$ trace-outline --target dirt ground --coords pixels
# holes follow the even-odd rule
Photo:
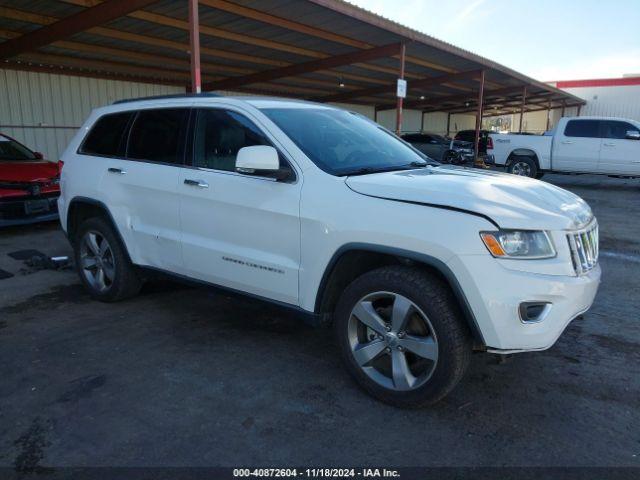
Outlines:
[[[309,327],[285,312],[264,304],[165,281],[153,282],[134,300],[108,305],[94,302],[86,295],[73,271],[34,270],[6,254],[31,247],[52,256],[70,254],[70,248],[56,223],[0,231],[0,268],[15,275],[0,282],[0,465],[24,472],[43,466],[290,466],[295,465],[466,466],[640,466],[640,180],[550,175],[543,179],[576,192],[589,202],[600,221],[603,282],[593,308],[581,319],[574,321],[554,347],[544,352],[514,355],[504,362],[489,354],[475,354],[468,376],[448,398],[433,408],[409,411],[396,409],[372,400],[353,383],[341,365],[329,330]]]

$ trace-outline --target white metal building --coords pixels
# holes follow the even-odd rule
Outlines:
[[[584,99],[587,103],[581,109],[581,115],[620,117],[640,121],[640,76],[625,76],[621,78],[565,81],[551,82],[552,85],[576,96]]]

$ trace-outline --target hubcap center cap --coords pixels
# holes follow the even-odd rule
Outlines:
[[[395,332],[387,332],[385,336],[385,341],[388,346],[393,347],[397,346],[399,342],[399,339]]]

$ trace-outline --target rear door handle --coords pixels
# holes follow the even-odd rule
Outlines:
[[[208,188],[209,184],[206,182],[202,180],[190,179],[185,179],[183,184],[187,185],[200,188]]]
[[[613,147],[616,145],[613,143],[603,143],[603,146]]]
[[[575,142],[571,141],[565,140],[560,143],[564,144],[572,144]]]
[[[109,169],[108,167],[108,172],[111,173],[122,175],[126,174],[126,171],[123,170],[119,168],[110,167]]]

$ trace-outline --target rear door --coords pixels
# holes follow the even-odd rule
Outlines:
[[[633,132],[640,135],[640,129],[629,122],[614,120],[602,120],[602,147],[600,153],[600,159],[598,169],[600,173],[610,174],[633,175],[640,175],[640,140],[633,138]]]
[[[600,132],[600,121],[588,119],[573,119],[568,121],[563,131],[558,131],[553,141],[552,164],[553,170],[571,172],[579,172],[596,173],[598,170],[598,165],[600,154],[601,143]]]
[[[185,275],[212,283],[291,304],[298,304],[298,273],[300,261],[300,229],[299,206],[302,181],[293,171],[290,180],[278,181],[271,178],[240,174],[235,171],[235,162],[238,151],[244,146],[265,145],[279,146],[245,113],[233,109],[207,108],[197,110],[197,117],[190,142],[192,149],[192,168],[183,171],[178,186],[180,194],[180,212]],[[291,166],[281,154],[281,166]]]
[[[108,197],[108,205],[113,215],[119,219],[119,227],[127,242],[130,255],[135,263],[174,272],[182,268],[179,220],[179,202],[177,183],[184,164],[184,146],[190,110],[186,108],[153,108],[138,111],[132,119],[127,137],[125,158],[112,158],[103,162],[105,170],[101,187]]]

